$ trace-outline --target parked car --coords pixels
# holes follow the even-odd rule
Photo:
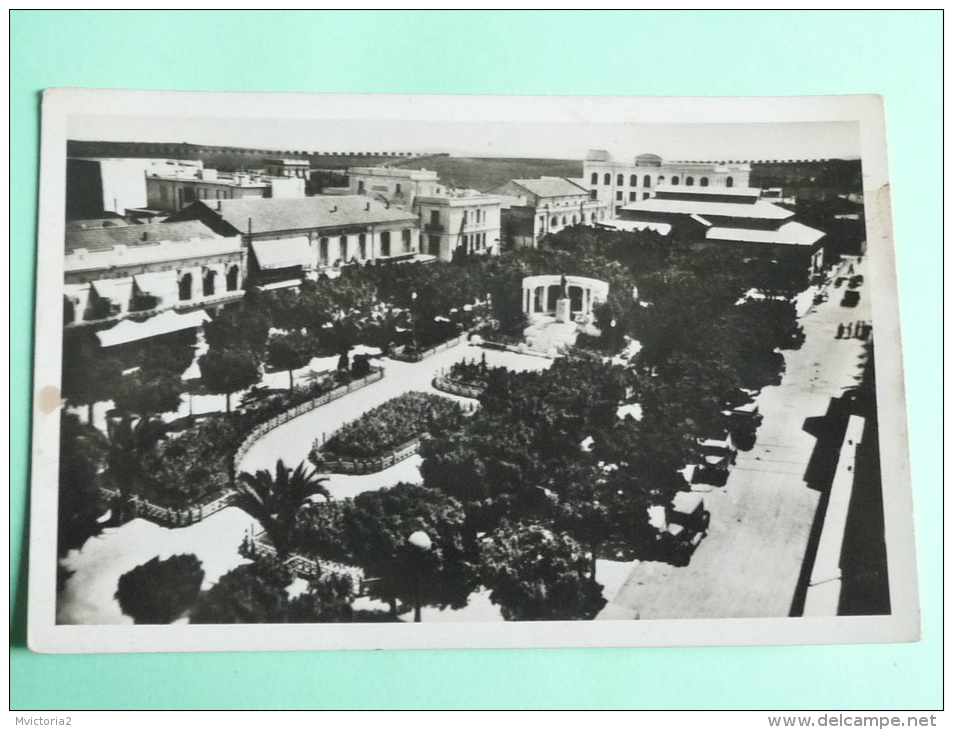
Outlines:
[[[860,298],[860,294],[858,290],[849,289],[845,292],[841,302],[841,306],[846,307],[855,307],[858,305]]]

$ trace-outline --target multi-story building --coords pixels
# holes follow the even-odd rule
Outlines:
[[[617,214],[621,207],[654,197],[658,186],[711,188],[748,188],[752,165],[746,162],[665,161],[659,156],[652,154],[640,154],[631,162],[614,159],[606,150],[590,150],[584,161],[584,181],[587,186],[591,197],[604,201],[611,205]]]
[[[421,169],[417,170],[383,167],[353,167],[348,170],[349,190],[350,194],[365,195],[390,204],[400,205],[411,210],[418,196],[435,197],[445,193],[445,188],[438,182],[437,172]]]
[[[148,171],[145,180],[149,209],[171,213],[179,211],[198,200],[220,200],[282,198],[303,198],[305,193],[305,180],[295,177],[285,177],[269,178],[247,173],[223,173],[213,169],[199,168],[192,174],[164,174],[160,172]]]
[[[609,205],[591,194],[586,189],[570,179],[557,177],[542,177],[538,179],[526,179],[512,180],[493,189],[491,193],[500,195],[502,200],[502,240],[507,247],[535,247],[542,236],[551,233],[556,233],[567,227],[580,224],[591,225],[606,220],[609,215]]]
[[[434,196],[416,195],[414,207],[421,222],[423,242],[422,249],[427,254],[444,261],[450,261],[464,255],[497,255],[500,251],[501,219],[501,198],[496,195],[486,194],[471,190],[450,190]]]
[[[419,235],[417,215],[396,206],[390,206],[363,196],[318,196],[295,199],[204,200],[195,202],[176,216],[176,220],[199,220],[224,236],[240,235],[248,252],[248,271],[250,283],[259,288],[264,289],[299,285],[302,280],[347,264],[414,260],[419,252]]]
[[[125,318],[131,314],[144,315],[170,309],[185,310],[242,297],[245,277],[245,258],[240,235],[220,236],[199,221],[129,225],[97,220],[84,227],[82,221],[67,225],[65,237],[65,309],[64,320],[66,325]]]
[[[267,158],[263,162],[265,175],[273,177],[287,177],[307,179],[310,171],[310,162],[305,159]]]
[[[109,213],[124,216],[128,209],[145,208],[147,201],[145,173],[150,160],[122,158],[68,158],[66,169],[66,220],[97,218]]]

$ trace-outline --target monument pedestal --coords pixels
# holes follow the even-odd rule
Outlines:
[[[571,322],[570,301],[568,298],[560,298],[556,300],[555,317],[557,323],[567,323]]]

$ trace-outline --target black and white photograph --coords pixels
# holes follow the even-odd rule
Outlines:
[[[29,640],[43,652],[620,646],[893,642],[917,640],[919,623],[905,411],[882,106],[873,96],[780,98],[489,97],[203,93],[52,89],[43,98],[31,514]]]

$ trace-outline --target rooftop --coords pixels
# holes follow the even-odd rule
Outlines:
[[[333,195],[286,199],[238,199],[195,202],[193,206],[203,206],[217,215],[239,232],[247,232],[250,224],[253,232],[261,233],[395,222],[415,222],[418,218],[407,210],[394,206],[389,206],[363,195]]]
[[[825,234],[823,232],[795,221],[790,221],[782,225],[776,230],[741,229],[724,227],[712,227],[706,231],[706,238],[710,240],[726,240],[730,241],[764,243],[807,246],[812,245],[822,238]]]
[[[200,221],[168,222],[137,225],[114,225],[85,228],[77,227],[83,221],[75,221],[66,229],[65,240],[66,254],[78,249],[89,251],[107,250],[120,246],[130,247],[152,245],[164,242],[185,242],[200,239],[216,239],[221,238]]]
[[[515,179],[511,182],[522,187],[538,197],[558,197],[584,195],[588,196],[588,191],[567,178],[557,177],[542,177],[537,179]]]
[[[768,201],[758,199],[751,203],[734,203],[687,200],[671,200],[654,197],[624,206],[621,210],[629,214],[648,213],[664,213],[671,214],[711,216],[771,220],[784,220],[794,216],[793,212]]]

